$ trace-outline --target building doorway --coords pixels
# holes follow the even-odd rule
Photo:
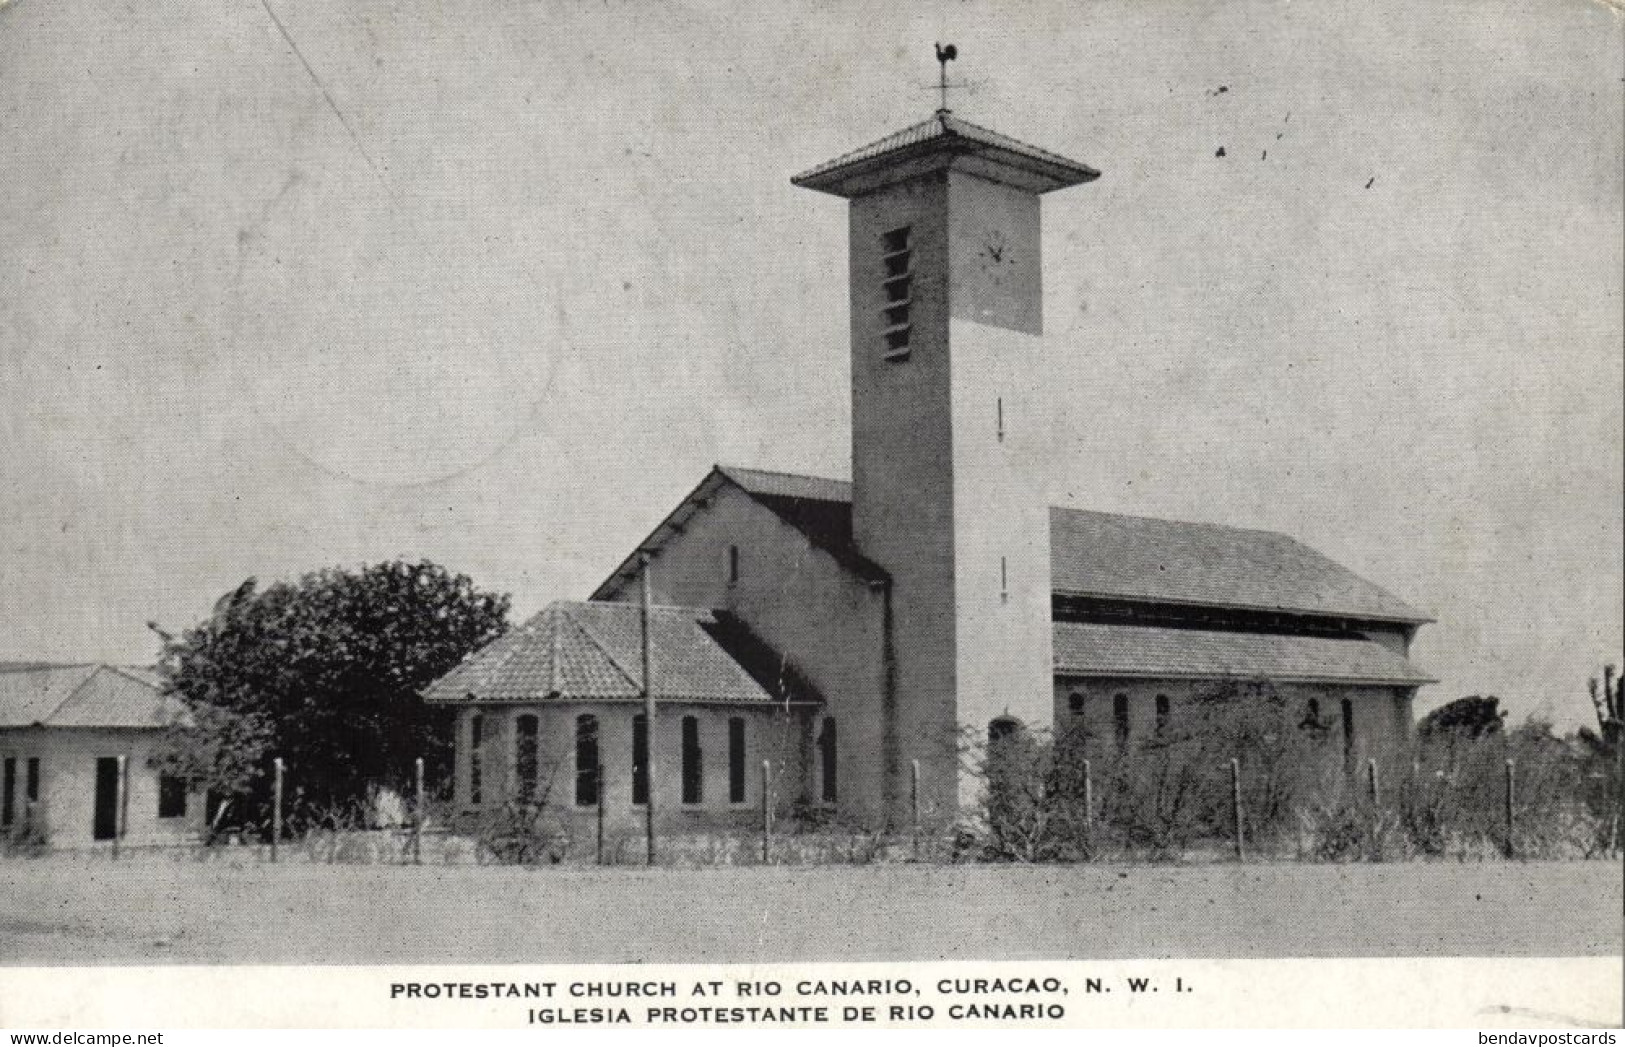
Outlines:
[[[117,757],[104,757],[96,759],[95,790],[93,824],[93,840],[111,840],[116,836],[118,824],[119,778],[119,761]]]

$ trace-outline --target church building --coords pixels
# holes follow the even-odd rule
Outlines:
[[[1196,692],[1229,682],[1267,682],[1338,732],[1351,762],[1401,742],[1410,730],[1415,690],[1430,681],[1407,657],[1425,614],[1291,538],[1275,533],[1054,507],[1047,492],[1055,451],[1042,344],[1041,196],[1094,181],[1096,169],[964,121],[944,108],[926,120],[794,177],[794,185],[848,199],[852,440],[850,481],[717,465],[584,601],[555,603],[436,682],[425,699],[458,706],[456,798],[469,811],[520,796],[629,819],[654,790],[659,820],[677,826],[753,816],[766,781],[777,810],[819,810],[858,826],[906,825],[915,801],[935,821],[974,805],[979,784],[960,758],[964,735],[1081,723],[1094,737],[1124,742],[1175,717]],[[653,727],[644,716],[644,681],[656,700]]]

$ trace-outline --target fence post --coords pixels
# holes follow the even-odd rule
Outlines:
[[[282,805],[284,781],[284,760],[278,757],[273,759],[273,800],[272,823],[269,858],[272,863],[277,862],[279,842],[282,828]]]
[[[1505,787],[1504,808],[1505,834],[1504,855],[1509,859],[1515,856],[1514,832],[1515,824],[1514,813],[1515,791],[1515,761],[1509,758],[1505,762]]]
[[[119,858],[121,841],[126,829],[127,781],[128,757],[120,754],[116,759],[117,770],[114,801],[114,830],[111,848],[111,855],[114,861]]]
[[[1239,759],[1231,758],[1230,763],[1232,782],[1232,792],[1235,838],[1235,849],[1237,860],[1245,861],[1245,850],[1243,820],[1243,810]]]
[[[1084,758],[1082,762],[1083,784],[1083,811],[1085,842],[1086,846],[1092,849],[1092,839],[1094,818],[1093,813],[1092,769],[1090,760]]]
[[[771,761],[764,759],[761,764],[760,800],[761,804],[761,860],[764,865],[770,863],[771,853],[771,799],[770,794],[771,772]]]
[[[425,763],[422,757],[415,758],[414,771],[415,799],[413,833],[413,864],[421,864],[421,846],[425,812]]]
[[[595,771],[596,817],[596,860],[599,865],[604,865],[605,821],[605,811],[606,805],[602,764],[600,763]]]
[[[920,811],[920,765],[918,759],[913,759],[910,764],[911,782],[911,812],[913,837],[912,842],[913,857],[917,861],[919,857],[919,840],[921,824]]]

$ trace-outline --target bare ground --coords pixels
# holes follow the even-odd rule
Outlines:
[[[1622,952],[1623,870],[1611,862],[1327,865],[1057,866],[805,866],[692,869],[628,869],[225,863],[149,856],[115,863],[99,856],[0,861],[0,964],[688,962],[1379,956],[1616,956]]]

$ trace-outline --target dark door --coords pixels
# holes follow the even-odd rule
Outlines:
[[[93,837],[96,841],[113,839],[117,829],[117,814],[119,767],[117,757],[97,758],[96,771]]]

